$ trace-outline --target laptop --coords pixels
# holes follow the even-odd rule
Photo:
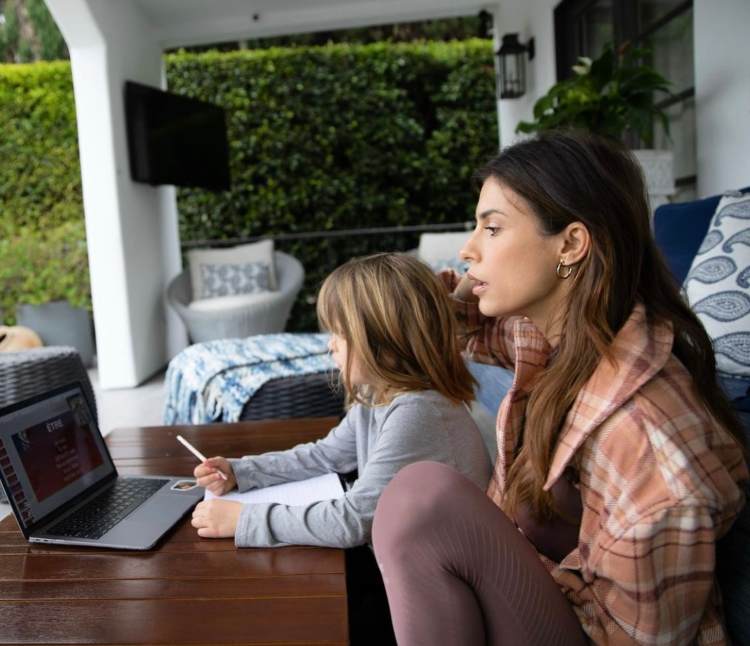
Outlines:
[[[159,539],[203,498],[204,490],[197,486],[194,479],[165,476],[119,476],[80,383],[75,383],[49,391],[42,395],[0,409],[0,480],[21,530],[29,542],[139,550],[151,549]]]

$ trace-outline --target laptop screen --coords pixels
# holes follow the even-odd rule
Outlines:
[[[27,530],[99,481],[114,473],[114,468],[86,399],[79,385],[75,385],[54,391],[44,398],[36,398],[28,403],[14,406],[0,414],[0,469],[6,490],[23,530]]]

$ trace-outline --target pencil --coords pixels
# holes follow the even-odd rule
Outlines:
[[[197,458],[202,462],[208,461],[207,458],[191,444],[184,438],[180,435],[177,435],[175,438]],[[219,474],[223,480],[227,481],[227,476],[220,470],[216,469]]]

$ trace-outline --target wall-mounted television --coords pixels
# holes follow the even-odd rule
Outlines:
[[[135,181],[153,185],[166,184],[189,187],[198,187],[214,190],[225,190],[230,188],[229,157],[225,112],[219,106],[130,81],[125,81],[125,111],[131,178]]]

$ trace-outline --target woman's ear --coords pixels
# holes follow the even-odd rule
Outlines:
[[[591,245],[591,237],[587,227],[581,221],[575,221],[567,226],[561,233],[561,241],[560,256],[564,261],[564,265],[573,265],[579,263],[588,255]]]

